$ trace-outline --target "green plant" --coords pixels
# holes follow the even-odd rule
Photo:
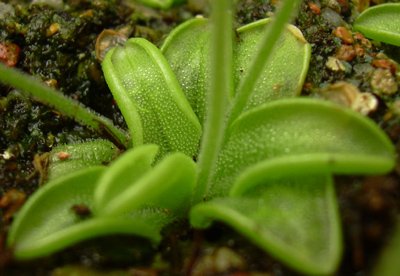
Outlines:
[[[50,171],[57,170],[66,176],[56,177],[31,197],[21,210],[11,228],[8,241],[18,259],[33,258],[49,254],[84,239],[112,233],[129,233],[144,237],[155,243],[161,240],[160,231],[166,224],[189,215],[192,226],[200,228],[207,227],[213,219],[223,221],[280,260],[298,271],[309,274],[331,274],[337,267],[341,254],[341,231],[332,178],[332,174],[373,174],[389,172],[394,164],[394,150],[392,144],[382,131],[370,120],[333,104],[313,99],[298,98],[308,67],[310,47],[295,26],[285,27],[297,5],[298,1],[284,1],[274,21],[264,20],[239,28],[236,44],[232,34],[231,0],[214,1],[211,21],[199,18],[186,22],[171,33],[160,50],[146,40],[138,38],[131,39],[122,47],[116,47],[107,54],[103,64],[103,70],[108,84],[128,125],[131,144],[122,137],[117,140],[123,145],[132,146],[106,168],[92,165],[111,160],[116,153],[115,146],[106,141],[94,141],[73,146],[82,157],[72,158],[71,149],[60,147],[53,150]],[[98,126],[82,119],[88,113],[65,112],[99,131],[108,129],[107,133],[120,133],[108,124]],[[20,84],[28,80],[23,76],[7,79],[0,74],[0,79],[22,89],[31,90]],[[72,206],[82,206],[93,212],[88,217],[71,211]],[[61,105],[63,111],[78,105],[63,98]],[[104,153],[85,160],[85,151]],[[21,74],[0,67],[4,76]],[[36,91],[30,93],[40,98],[40,84]],[[71,155],[66,159],[61,152]]]

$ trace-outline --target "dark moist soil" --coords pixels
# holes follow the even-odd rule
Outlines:
[[[256,272],[260,275],[297,275],[295,273],[256,247],[224,225],[217,223],[206,231],[194,231],[184,222],[178,222],[164,230],[165,239],[158,248],[154,248],[145,240],[129,236],[110,236],[84,242],[46,258],[24,263],[13,262],[11,250],[5,248],[5,239],[14,214],[40,185],[46,174],[46,160],[43,155],[56,145],[97,138],[97,134],[62,116],[56,111],[33,101],[14,89],[0,84],[0,275],[72,275],[150,275],[249,275]],[[104,29],[127,30],[130,36],[142,36],[159,45],[164,35],[181,22],[197,14],[207,15],[206,1],[194,0],[185,5],[166,11],[159,11],[132,4],[125,4],[120,1],[89,1],[71,0],[58,7],[25,4],[27,1],[2,1],[0,4],[13,8],[9,12],[4,6],[0,6],[0,60],[36,76],[70,96],[111,119],[119,126],[125,127],[122,117],[105,83],[95,51],[95,39]],[[385,77],[400,85],[397,61],[391,59],[400,58],[399,48],[372,42],[351,30],[351,24],[358,13],[368,1],[353,2],[345,0],[329,1],[305,1],[295,22],[312,46],[312,58],[308,75],[303,90],[303,95],[318,96],[321,90],[338,81],[354,84],[364,92],[372,92],[379,101],[378,109],[369,115],[391,138],[398,152],[400,148],[400,104],[396,93],[389,93],[392,88],[372,82],[375,74],[386,73]],[[381,251],[391,234],[400,210],[400,168],[398,164],[393,172],[385,176],[369,177],[336,177],[336,185],[343,227],[345,251],[338,275],[369,275]],[[240,0],[237,5],[237,24],[242,25],[264,17],[274,11],[273,1],[255,0]],[[339,69],[326,65],[329,57],[337,59],[343,66]],[[54,32],[53,23],[57,23],[61,28]]]

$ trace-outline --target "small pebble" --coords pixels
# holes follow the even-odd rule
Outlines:
[[[357,55],[356,51],[353,46],[349,45],[342,45],[338,50],[335,56],[337,59],[347,61],[352,61]]]
[[[341,71],[345,71],[346,69],[345,65],[337,58],[335,57],[328,57],[328,59],[325,65],[326,65],[326,67],[332,71],[337,72]]]
[[[379,95],[391,95],[397,92],[398,88],[398,85],[395,79],[391,73],[390,71],[391,70],[378,68],[373,73],[371,80],[371,85],[373,89],[374,92]]]
[[[340,26],[333,31],[333,33],[334,35],[342,40],[343,43],[348,44],[353,44],[354,42],[354,41],[353,37],[351,33],[347,28]]]
[[[109,50],[115,46],[124,44],[128,38],[124,33],[120,32],[110,29],[106,29],[101,32],[98,36],[96,40],[95,48],[96,58],[100,61],[102,61]]]
[[[0,43],[0,62],[4,63],[5,64],[9,67],[14,67],[18,63],[20,55],[21,50],[19,46],[17,44],[5,42],[6,43]]]
[[[376,97],[372,94],[367,92],[361,92],[357,87],[350,83],[341,81],[334,84],[330,85],[319,92],[319,96],[332,102],[334,102],[342,106],[350,108],[355,111],[360,113],[366,115],[371,112],[376,110],[378,105],[378,101]]]
[[[58,33],[60,29],[60,25],[57,23],[52,23],[49,27],[46,32],[46,36],[48,37],[52,36],[57,33]]]

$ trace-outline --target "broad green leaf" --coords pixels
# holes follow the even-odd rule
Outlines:
[[[86,239],[113,234],[134,234],[149,239],[154,242],[159,242],[161,238],[159,232],[162,227],[171,221],[171,215],[156,209],[144,209],[123,217],[119,216],[81,219],[71,208],[75,205],[85,204],[90,210],[93,205],[93,194],[96,183],[106,168],[100,167],[92,167],[48,183],[31,196],[18,214],[10,230],[8,238],[8,245],[13,248],[15,257],[19,259],[27,259],[45,256]]]
[[[385,4],[382,4],[366,9],[356,20],[354,24],[354,29],[363,33],[367,37],[379,41],[398,46],[400,46],[400,3],[389,3]]]
[[[303,36],[300,30],[289,24],[276,43],[273,53],[267,65],[263,70],[261,76],[257,81],[248,101],[244,111],[271,101],[282,98],[286,98],[296,96],[300,94],[308,69],[311,53],[311,48]],[[240,81],[249,69],[251,60],[257,51],[260,41],[267,31],[266,26],[270,25],[271,19],[263,19],[237,29],[239,41],[235,50],[235,86],[238,87]]]
[[[334,173],[355,174],[359,173],[368,174],[386,173],[394,167],[394,148],[390,141],[381,129],[370,120],[352,111],[331,103],[313,99],[297,98],[276,101],[245,113],[235,121],[228,132],[227,140],[221,152],[214,177],[213,185],[209,191],[211,197],[216,196],[226,195],[239,175],[247,169],[260,162],[265,162],[258,166],[273,166],[275,161],[280,162],[278,158],[285,158],[293,164],[292,168],[288,167],[286,173],[298,171],[296,161],[296,157],[300,161],[313,165],[309,167],[303,165],[304,173],[314,173],[320,170]]]
[[[161,53],[154,45],[142,38],[134,38],[127,41],[125,46],[115,48],[108,52],[102,64],[106,80],[123,115],[130,130],[134,146],[150,143],[159,145],[161,157],[168,152],[179,151],[184,153],[191,157],[197,154],[201,130],[201,126],[195,114],[188,103],[176,78],[170,67]]]
[[[159,148],[155,145],[144,145],[129,150],[122,155],[110,165],[107,171],[99,181],[95,191],[95,211],[101,213],[101,210],[105,208],[109,202],[119,195],[124,193],[132,184],[149,171]]]
[[[126,186],[126,189],[120,194],[112,198],[106,198],[108,202],[104,205],[98,206],[98,215],[103,216],[109,216],[122,215],[133,210],[137,210],[143,207],[155,207],[165,209],[169,213],[179,216],[183,215],[188,207],[196,179],[196,166],[192,159],[181,153],[172,153],[163,159],[150,170],[145,173],[140,177],[136,179],[135,167],[130,168],[125,166],[125,159],[120,162],[116,161],[114,165],[105,173],[100,185],[107,185],[108,178],[106,174],[111,174],[118,186]],[[118,179],[125,176],[127,180],[134,179],[129,186],[125,183],[121,184],[118,182],[125,182],[125,179]],[[117,172],[121,172],[122,166],[125,171],[119,176]]]
[[[162,51],[167,59],[181,84],[188,100],[202,123],[205,116],[206,92],[208,88],[210,67],[209,59],[210,51],[210,26],[208,20],[201,18],[196,18],[180,25],[168,36],[162,47]],[[267,67],[263,70],[262,77],[258,80],[245,109],[251,108],[279,98],[291,97],[299,95],[308,69],[311,51],[310,45],[306,41],[300,31],[294,25],[289,25],[278,41]],[[270,23],[271,19],[263,19],[237,29],[237,43],[234,50],[235,84],[236,88],[249,69],[251,60],[255,56],[259,43],[266,32],[266,27]]]
[[[108,163],[118,156],[119,151],[114,144],[107,140],[95,140],[81,143],[63,145],[59,145],[51,151],[49,160],[48,179],[52,180],[58,177],[63,176],[81,169],[85,169],[88,167],[96,165],[104,165]]]
[[[295,176],[284,177],[274,181],[267,180],[262,184],[244,194],[240,197],[217,198],[205,203],[199,204],[192,208],[190,216],[191,224],[195,227],[203,228],[208,227],[212,220],[218,220],[224,222],[249,239],[257,246],[274,256],[287,265],[305,274],[330,274],[334,272],[340,260],[342,248],[341,241],[340,221],[331,176],[321,174],[319,175]]]
[[[177,27],[169,34],[162,47],[161,50],[170,65],[183,89],[185,95],[201,123],[204,123],[206,100],[206,93],[210,79],[210,64],[209,60],[210,50],[210,29],[209,20],[199,17],[187,21]]]

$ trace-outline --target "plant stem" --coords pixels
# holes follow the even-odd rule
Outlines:
[[[207,186],[223,140],[225,129],[225,121],[229,106],[228,100],[233,90],[233,65],[232,56],[233,52],[232,45],[233,36],[232,27],[232,0],[218,0],[216,1],[211,1],[212,5],[212,9],[211,22],[212,26],[211,43],[211,76],[209,92],[208,91],[206,118],[204,125],[204,129],[199,157],[199,173],[196,191],[194,197],[194,204],[202,200],[207,190]]]
[[[273,19],[271,23],[267,25],[267,31],[262,41],[260,41],[257,53],[252,61],[247,73],[239,84],[229,117],[227,125],[230,125],[242,112],[245,107],[256,84],[264,68],[272,55],[275,46],[285,27],[300,4],[302,2],[298,0],[283,0],[280,8]]]
[[[64,115],[72,118],[78,122],[95,130],[101,134],[106,135],[115,143],[119,146],[127,147],[129,146],[129,142],[125,133],[114,125],[110,120],[98,114],[84,106],[78,102],[73,100],[44,84],[35,78],[19,71],[15,69],[6,67],[4,64],[0,63],[0,81],[23,91],[34,97],[35,99],[43,104],[50,106],[56,109]]]

